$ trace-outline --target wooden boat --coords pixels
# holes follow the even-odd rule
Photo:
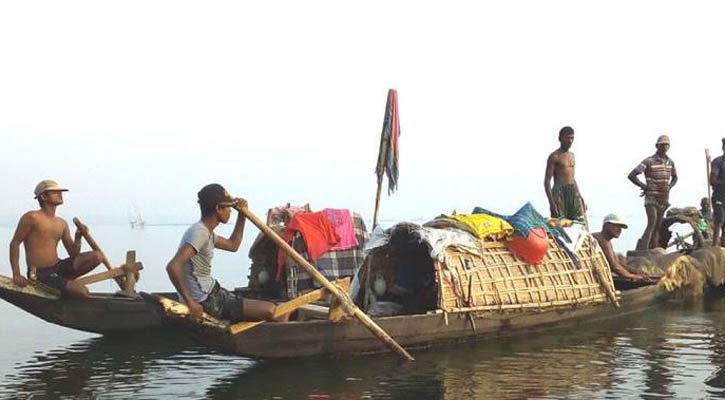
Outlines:
[[[524,262],[499,241],[471,242],[470,236],[457,236],[449,231],[442,232],[409,224],[393,227],[386,245],[372,249],[356,278],[360,289],[351,293],[353,301],[368,312],[379,315],[374,321],[403,347],[412,348],[478,340],[612,318],[645,310],[669,298],[672,294],[655,281],[640,282],[614,281],[603,253],[594,240],[585,240],[575,255],[550,236],[550,247],[544,260],[535,266]],[[205,315],[201,321],[191,320],[185,306],[170,300],[146,294],[147,301],[158,306],[164,322],[182,328],[206,344],[229,353],[253,357],[276,358],[320,356],[342,356],[387,351],[385,345],[357,320],[332,318],[333,310],[318,313],[322,320],[307,319],[308,310],[301,309],[302,320],[275,323],[243,322],[232,324]],[[419,308],[407,306],[394,312],[403,315],[381,316],[379,305],[394,297],[406,302],[400,293],[415,297]],[[324,288],[305,295],[310,301],[324,297]],[[411,290],[397,288],[394,296],[391,285],[406,282]],[[400,277],[401,271],[410,273],[408,277]]]
[[[91,293],[90,298],[84,299],[61,298],[58,293],[36,284],[30,284],[22,288],[15,285],[11,278],[0,275],[0,298],[48,322],[73,329],[102,334],[113,334],[147,330],[162,327],[160,318],[141,297],[109,293]],[[176,293],[157,293],[170,298],[176,298]]]
[[[491,314],[483,318],[475,318],[473,323],[466,315],[461,314],[453,316],[440,312],[374,318],[375,322],[393,337],[398,343],[407,348],[422,348],[431,346],[474,341],[526,333],[557,327],[579,325],[592,321],[609,319],[646,310],[670,298],[672,294],[654,282],[637,288],[626,282],[622,285],[629,288],[621,290],[620,307],[616,308],[607,302],[594,305],[576,305],[544,311],[532,310],[508,314]],[[319,356],[345,356],[388,351],[386,347],[360,323],[352,318],[337,322],[322,320],[293,321],[280,323],[263,323],[235,335],[230,333],[226,324],[218,327],[195,323],[184,316],[164,314],[164,321],[185,330],[203,343],[228,353],[246,356],[266,358],[289,358]]]

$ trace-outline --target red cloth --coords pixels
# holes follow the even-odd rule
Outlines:
[[[305,243],[306,250],[310,260],[314,262],[323,254],[327,252],[338,243],[339,238],[324,211],[313,213],[298,213],[293,216],[283,234],[283,239],[289,244],[295,232],[300,232]],[[280,281],[284,268],[285,254],[283,250],[279,248],[277,263],[277,281]]]

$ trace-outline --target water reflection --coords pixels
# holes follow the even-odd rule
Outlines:
[[[3,379],[4,384],[0,386],[0,395],[21,398],[100,398],[111,392],[121,395],[142,391],[149,378],[153,379],[153,369],[166,361],[180,358],[181,363],[193,360],[195,354],[199,355],[203,349],[185,339],[170,337],[166,335],[152,336],[135,335],[126,338],[114,337],[98,337],[76,343],[65,348],[40,353],[25,363],[16,366],[13,372]]]
[[[532,332],[513,338],[479,343],[412,351],[417,360],[413,363],[400,363],[392,355],[377,355],[344,359],[282,360],[258,361],[218,354],[170,333],[159,337],[96,338],[79,342],[66,348],[39,353],[16,367],[0,384],[0,397],[32,398],[155,398],[168,397],[230,399],[276,398],[281,399],[351,399],[572,398],[725,398],[725,301],[718,299],[710,303],[671,304],[622,319],[540,333]]]

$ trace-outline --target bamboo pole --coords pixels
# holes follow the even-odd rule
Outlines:
[[[381,195],[382,181],[382,176],[378,179],[377,188],[377,192],[376,196],[374,212],[373,221],[373,231],[375,228],[378,224],[378,214]]]
[[[620,305],[613,287],[609,286],[610,279],[607,279],[600,269],[600,264],[594,260],[592,262],[592,272],[607,296],[616,308],[620,308]],[[584,221],[587,233],[587,239],[592,250],[592,254],[594,254],[595,249],[598,244],[591,235],[589,222],[585,212],[583,213]],[[605,265],[608,265],[605,259]]]
[[[378,216],[381,194],[382,185],[383,179],[383,175],[385,172],[385,168],[388,152],[390,150],[390,146],[385,146],[385,138],[383,132],[381,134],[378,157],[379,157],[377,167],[376,165],[377,183],[377,189],[374,212],[373,221],[373,231],[378,223]],[[383,130],[384,133],[384,127]]]
[[[351,310],[353,315],[377,337],[401,357],[408,361],[414,361],[414,358],[380,327],[366,314],[351,302],[346,294],[341,292],[338,287],[334,285],[298,253],[275,232],[247,208],[245,207],[240,210],[247,218],[271,239],[287,254],[292,258],[314,279],[344,304],[346,304]]]
[[[706,179],[707,191],[707,198],[708,210],[712,216],[712,211],[711,196],[712,198],[711,190],[712,190],[710,182],[711,168],[711,157],[709,149],[705,149],[706,161],[706,171],[707,175]]]
[[[109,270],[115,269],[114,268],[105,254],[94,239],[87,230],[82,227],[81,222],[78,218],[73,218],[73,221],[77,228],[81,233],[84,238],[89,245],[94,251],[98,251],[102,257],[102,262],[105,267]],[[123,278],[119,276],[114,279],[118,285],[121,290],[125,290]]]

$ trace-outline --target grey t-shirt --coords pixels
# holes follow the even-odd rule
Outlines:
[[[196,254],[182,266],[182,279],[190,294],[193,300],[197,302],[204,301],[213,288],[216,281],[211,275],[211,263],[213,256],[215,236],[202,222],[197,222],[189,227],[183,236],[179,248],[187,244],[191,245],[196,251]]]

